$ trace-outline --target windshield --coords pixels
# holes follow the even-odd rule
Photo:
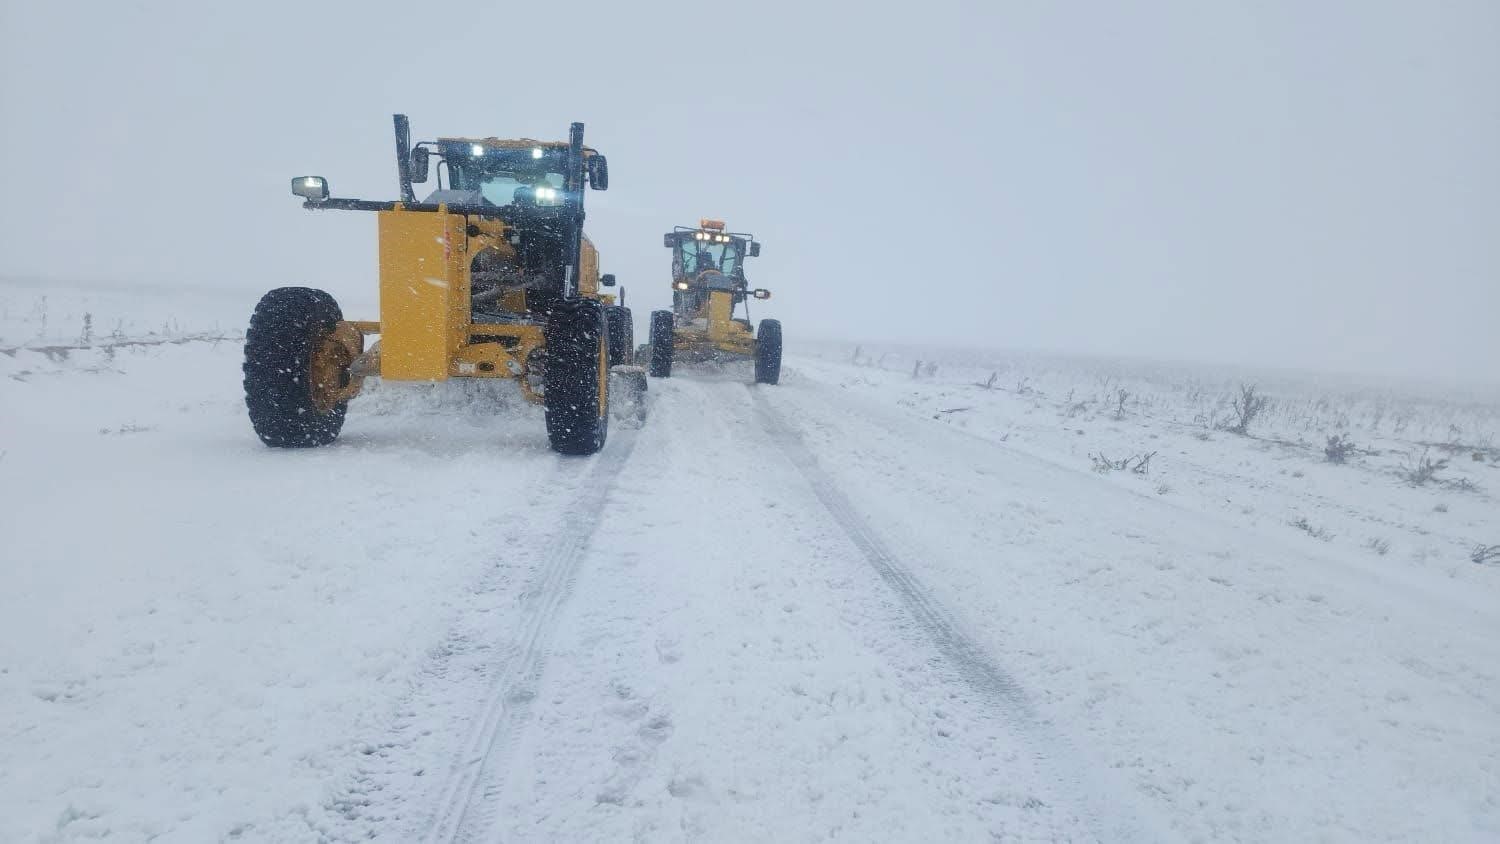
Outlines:
[[[514,204],[552,206],[563,204],[567,150],[539,147],[515,149],[502,149],[469,142],[443,143],[442,150],[449,171],[452,190],[478,190],[488,202],[501,206]]]
[[[742,254],[741,242],[732,240],[727,243],[710,243],[696,240],[682,242],[680,246],[683,274],[690,277],[708,269],[715,269],[727,275],[735,275],[740,265]]]

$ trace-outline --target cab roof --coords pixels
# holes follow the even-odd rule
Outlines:
[[[512,139],[504,139],[492,137],[480,138],[456,137],[438,137],[437,142],[441,144],[457,143],[462,144],[481,145],[489,148],[504,149],[528,149],[540,147],[546,149],[568,149],[569,143],[565,141],[544,141],[526,138]],[[597,154],[597,150],[584,145],[583,150],[585,155]]]

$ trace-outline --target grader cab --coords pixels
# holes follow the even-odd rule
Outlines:
[[[606,157],[583,144],[583,123],[573,123],[568,141],[483,138],[444,138],[412,146],[407,117],[394,115],[400,200],[378,201],[330,197],[327,180],[317,175],[292,179],[292,190],[309,210],[374,211],[378,227],[380,318],[375,321],[346,320],[330,294],[307,288],[280,288],[265,294],[255,309],[245,343],[244,384],[251,423],[264,444],[275,447],[305,447],[329,444],[340,434],[348,404],[367,377],[410,382],[436,382],[454,378],[506,378],[515,380],[526,399],[544,406],[550,445],[563,454],[590,454],[602,448],[608,433],[610,367],[631,363],[630,314],[600,289],[615,286],[614,276],[599,273],[599,254],[583,232],[585,188],[608,189]],[[436,189],[419,202],[413,187],[435,173]]]
[[[750,234],[728,232],[722,220],[703,219],[697,227],[678,226],[664,236],[664,245],[672,250],[673,309],[653,312],[651,321],[649,371],[654,378],[670,377],[674,361],[698,362],[753,359],[756,383],[776,384],[779,380],[782,345],[781,325],[777,319],[764,319],[754,331],[749,316],[749,299],[769,300],[771,291],[762,288],[750,289],[744,272],[744,260],[760,255],[760,244]]]

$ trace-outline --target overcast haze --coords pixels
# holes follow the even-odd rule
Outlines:
[[[390,113],[408,112],[418,140],[449,134],[564,138],[570,120],[586,122],[588,142],[610,156],[612,190],[590,195],[589,231],[641,316],[669,302],[663,230],[714,215],[766,244],[748,275],[776,295],[755,314],[780,316],[790,337],[912,340],[1494,380],[1500,355],[1500,3],[1486,2],[837,4],[585,4],[564,26],[561,4],[96,3],[85,6],[0,0],[0,160],[7,162],[9,195],[0,212],[0,275],[127,284],[156,281],[255,290],[294,283],[325,287],[347,303],[375,298],[375,222],[372,214],[303,212],[287,189],[292,175],[324,174],[338,196],[395,197]]]

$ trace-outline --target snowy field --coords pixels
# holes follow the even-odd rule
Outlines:
[[[1500,841],[1500,547],[1500,389],[973,351],[794,343],[779,387],[751,388],[744,371],[688,371],[651,384],[646,424],[617,420],[604,453],[580,460],[549,452],[540,414],[500,385],[373,389],[354,403],[340,442],[316,452],[271,452],[251,434],[241,398],[239,331],[259,291],[115,290],[0,282],[0,841],[633,840]],[[1267,402],[1238,434],[1240,388],[1254,386]]]

